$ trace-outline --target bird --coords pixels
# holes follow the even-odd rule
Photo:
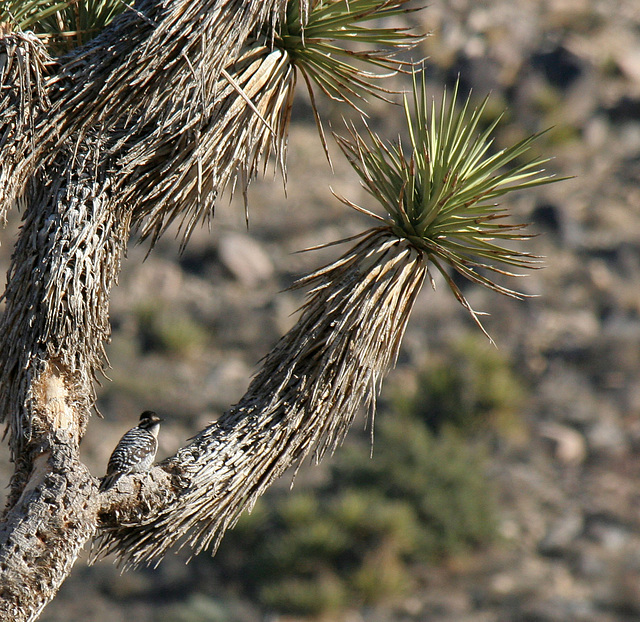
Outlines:
[[[139,423],[123,435],[109,458],[106,475],[100,485],[100,491],[105,491],[112,487],[121,476],[134,473],[140,473],[149,470],[154,462],[158,446],[157,440],[161,419],[155,412],[146,410],[140,416]]]

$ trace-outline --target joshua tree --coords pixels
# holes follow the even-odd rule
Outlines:
[[[481,127],[482,108],[456,104],[456,91],[437,108],[428,101],[421,75],[414,73],[413,94],[404,98],[410,144],[387,143],[372,132],[351,126],[337,142],[381,211],[345,203],[372,216],[375,222],[341,258],[296,283],[310,291],[299,320],[266,358],[243,399],[171,457],[147,473],[124,477],[106,492],[79,459],[78,449],[95,402],[94,381],[105,363],[104,346],[109,336],[108,302],[132,230],[155,243],[174,219],[181,224],[185,244],[195,224],[212,216],[216,199],[230,183],[245,188],[271,155],[285,174],[287,133],[296,77],[301,74],[311,95],[322,144],[325,139],[313,89],[359,110],[370,95],[385,99],[384,72],[410,70],[391,55],[421,39],[403,28],[384,27],[379,20],[409,11],[404,0],[162,0],[40,3],[9,0],[0,11],[0,158],[0,217],[17,204],[23,206],[23,222],[9,271],[0,326],[0,415],[6,423],[15,472],[0,534],[0,609],[5,620],[35,620],[68,574],[82,547],[91,541],[95,557],[112,551],[125,567],[158,561],[173,545],[215,549],[222,535],[283,471],[314,451],[317,460],[341,443],[357,411],[364,403],[372,414],[383,377],[395,359],[413,303],[431,268],[440,272],[459,301],[478,319],[451,277],[450,269],[501,294],[520,296],[492,280],[491,273],[533,266],[535,258],[501,242],[525,238],[518,225],[505,224],[494,200],[505,193],[550,181],[541,171],[541,162],[521,159],[533,137],[500,152],[490,149],[493,126]],[[43,38],[37,30],[49,22],[60,34]],[[59,27],[67,17],[75,21],[71,38]]]

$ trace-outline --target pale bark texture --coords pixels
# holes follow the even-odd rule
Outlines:
[[[10,268],[0,329],[0,416],[6,424],[15,471],[0,533],[0,611],[5,621],[34,620],[53,597],[84,546],[93,540],[95,556],[114,551],[124,566],[160,561],[170,546],[187,544],[197,552],[214,543],[288,466],[299,463],[314,447],[317,459],[340,444],[361,403],[373,407],[382,378],[395,359],[411,308],[426,275],[425,256],[382,227],[370,232],[337,262],[300,281],[312,289],[300,320],[268,357],[242,401],[175,455],[146,475],[121,478],[114,489],[100,495],[97,481],[79,460],[78,448],[95,404],[94,380],[102,373],[109,332],[108,303],[132,229],[156,239],[176,217],[184,224],[185,240],[195,223],[211,215],[217,195],[237,178],[245,186],[271,151],[282,167],[295,73],[285,51],[271,49],[265,33],[281,18],[285,0],[144,0],[117,18],[97,39],[55,62],[48,58],[40,43],[28,34],[0,32],[0,218],[18,202],[24,206],[23,223]]]

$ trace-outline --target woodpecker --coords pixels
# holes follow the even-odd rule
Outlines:
[[[157,439],[161,420],[154,411],[144,411],[140,416],[139,424],[124,434],[113,451],[109,460],[106,475],[99,486],[101,491],[111,488],[122,475],[144,472],[148,470],[154,462],[158,445]]]

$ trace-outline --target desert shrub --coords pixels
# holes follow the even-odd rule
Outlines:
[[[437,436],[419,420],[409,417],[387,418],[379,423],[376,437],[375,456],[371,461],[368,452],[347,448],[342,459],[335,464],[332,482],[340,482],[333,494],[339,494],[340,488],[355,489],[370,495],[379,494],[385,504],[401,503],[410,508],[415,520],[410,536],[411,546],[403,549],[410,561],[430,562],[448,555],[457,554],[491,540],[495,529],[495,500],[485,473],[485,446],[467,440],[454,428],[446,428]]]
[[[209,336],[205,328],[185,311],[167,308],[156,302],[139,306],[136,310],[136,317],[138,325],[138,338],[142,352],[158,352],[173,356],[185,357],[192,353],[202,350],[209,340]]]
[[[521,424],[519,413],[525,393],[523,384],[502,352],[489,344],[482,336],[467,335],[455,342],[451,348],[429,359],[418,373],[417,389],[408,392],[404,387],[394,387],[391,409],[422,419],[432,432],[439,434],[443,427],[453,427],[465,436],[475,436],[479,432],[488,432],[499,435],[508,435],[517,431]]]
[[[339,453],[328,474],[327,481],[310,491],[282,490],[268,493],[223,541],[218,557],[226,575],[232,577],[262,607],[284,613],[311,616],[331,613],[351,605],[370,604],[391,599],[407,592],[413,587],[412,571],[415,564],[434,563],[450,555],[460,554],[491,541],[495,533],[495,496],[485,474],[486,447],[469,440],[454,427],[444,427],[437,434],[426,425],[424,419],[408,412],[383,412],[378,419],[375,442],[375,458],[371,459],[369,445],[365,438],[352,442]]]

